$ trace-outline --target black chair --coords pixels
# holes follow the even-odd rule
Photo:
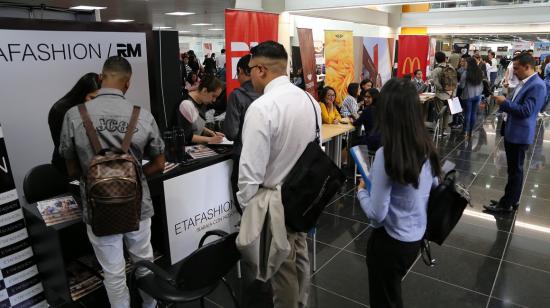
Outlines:
[[[62,174],[51,164],[44,164],[32,168],[26,175],[23,182],[23,189],[26,200],[29,204],[48,199],[68,192],[68,178]]]
[[[136,263],[131,277],[133,285],[157,300],[159,304],[184,303],[200,300],[201,307],[204,307],[204,297],[213,292],[221,282],[226,286],[232,298],[235,307],[240,307],[233,291],[224,277],[235,265],[240,260],[240,254],[237,249],[235,241],[238,233],[229,234],[220,230],[207,231],[199,243],[199,248],[177,265],[166,271],[150,261],[140,261]],[[149,269],[152,273],[136,278],[136,270],[141,267]],[[222,238],[207,244],[203,245],[206,238],[213,234]]]

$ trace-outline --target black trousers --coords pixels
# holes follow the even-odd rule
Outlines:
[[[507,207],[514,206],[519,202],[523,185],[524,164],[527,148],[530,146],[526,144],[516,144],[505,141],[505,149],[507,161],[508,180],[505,189],[505,193],[500,202],[500,206]]]
[[[383,227],[374,230],[368,242],[367,251],[367,263],[369,279],[369,288],[370,304],[371,308],[402,308],[403,304],[401,292],[401,281],[409,269],[413,264],[420,250],[421,241],[411,242],[405,242],[399,241],[389,236]]]

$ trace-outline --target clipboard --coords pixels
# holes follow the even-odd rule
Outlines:
[[[368,191],[371,192],[371,183],[368,177],[369,176],[368,161],[368,147],[365,145],[359,145],[351,148],[350,151],[351,155],[354,160],[358,170],[359,171]]]

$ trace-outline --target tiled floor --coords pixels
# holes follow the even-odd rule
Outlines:
[[[498,135],[499,127],[495,116],[489,116],[479,124],[469,144],[465,143],[461,134],[455,132],[441,141],[438,147],[443,158],[456,163],[460,181],[471,189],[472,207],[467,209],[461,220],[443,246],[431,246],[438,265],[432,268],[427,267],[421,260],[417,260],[403,282],[403,294],[406,307],[550,307],[550,169],[545,168],[546,156],[550,157],[550,119],[539,121],[536,141],[529,150],[526,161],[525,184],[519,210],[513,215],[491,215],[483,212],[482,205],[502,196],[506,180],[506,165],[502,138]],[[366,244],[372,230],[355,197],[353,186],[348,184],[344,192],[329,205],[319,221],[316,238],[317,270],[313,273],[309,307],[368,307],[369,301],[367,266],[365,262]],[[225,290],[217,290],[208,300],[206,307],[232,307]],[[309,238],[310,260],[313,264],[311,249],[313,241]],[[236,279],[232,279],[238,292],[240,288]],[[199,307],[199,305],[185,305],[181,307]]]

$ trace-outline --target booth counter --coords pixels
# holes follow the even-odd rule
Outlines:
[[[191,160],[178,166],[166,173],[150,177],[148,181],[155,212],[152,222],[152,243],[156,256],[163,255],[166,263],[175,264],[197,249],[201,237],[209,230],[218,229],[234,233],[239,220],[239,215],[235,207],[230,180],[233,163],[230,152],[207,158]],[[22,205],[33,250],[44,287],[45,294],[49,304],[55,306],[74,301],[86,294],[79,293],[75,298],[75,289],[71,282],[74,278],[73,263],[84,264],[81,260],[93,257],[93,251],[87,237],[85,224],[79,220],[47,226],[37,208],[37,203]],[[89,294],[102,286],[100,282],[97,287],[89,289]],[[101,282],[101,273],[97,270],[95,274]]]

